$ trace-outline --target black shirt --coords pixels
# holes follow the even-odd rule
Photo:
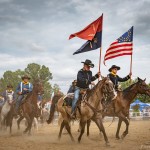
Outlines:
[[[108,76],[113,83],[116,90],[117,88],[118,90],[118,82],[124,82],[128,80],[129,78],[130,80],[130,76],[128,74],[126,77],[122,78],[117,75],[113,75],[111,72],[109,75],[108,73]]]
[[[89,88],[89,84],[92,84],[90,83],[98,78],[98,74],[97,74],[94,76],[92,76],[92,72],[90,71],[86,71],[82,69],[78,72],[77,77],[77,87],[85,89]]]

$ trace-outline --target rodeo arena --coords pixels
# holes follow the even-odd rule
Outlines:
[[[150,12],[149,10],[150,2],[147,0],[138,0],[134,2],[126,0],[122,2],[118,0],[114,1],[108,0],[109,1],[95,0],[91,1],[85,0],[63,0],[59,2],[52,0],[39,1],[31,0],[26,1],[12,0],[0,0],[0,21],[1,19],[0,31],[1,36],[0,49],[1,67],[0,72],[0,150],[75,150],[79,149],[84,150],[150,150],[150,79],[149,60],[150,54],[147,42],[149,38],[144,41],[144,36],[148,35],[150,30],[148,21]],[[136,19],[132,18],[134,15]]]

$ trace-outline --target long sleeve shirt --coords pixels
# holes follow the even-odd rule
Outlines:
[[[7,99],[7,95],[12,95],[13,97],[13,99],[15,99],[15,95],[14,91],[10,91],[6,90],[4,92],[0,94],[4,99],[5,102]]]
[[[130,76],[128,74],[126,77],[122,78],[117,75],[115,75],[111,73],[109,74],[108,75],[108,76],[113,83],[116,90],[117,88],[118,90],[118,82],[124,82],[128,80],[129,78],[130,80]]]
[[[17,94],[18,92],[22,92],[22,95],[24,95],[32,91],[33,87],[34,86],[30,83],[29,82],[26,84],[22,82],[20,82],[17,87],[16,90]],[[27,91],[23,89],[26,88],[27,90]]]
[[[77,87],[85,89],[89,88],[89,84],[90,85],[92,81],[96,80],[98,77],[97,73],[95,76],[92,76],[92,72],[90,71],[86,71],[82,69],[78,72],[77,77]]]

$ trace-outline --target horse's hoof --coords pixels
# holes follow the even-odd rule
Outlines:
[[[60,141],[61,137],[58,137],[58,141]]]
[[[118,137],[116,137],[117,140],[121,140],[120,139],[119,135]]]
[[[50,124],[50,121],[48,120],[46,120],[47,124]]]
[[[109,147],[110,147],[110,143],[108,142],[106,142],[106,146]]]
[[[26,134],[27,132],[28,131],[23,131],[23,134]]]
[[[121,137],[122,141],[125,137],[123,134]]]

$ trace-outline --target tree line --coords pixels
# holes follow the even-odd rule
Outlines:
[[[13,90],[15,91],[17,86],[20,81],[21,83],[21,77],[26,74],[31,78],[30,82],[32,83],[38,78],[42,80],[44,87],[44,92],[43,99],[50,99],[52,95],[53,92],[56,93],[59,91],[60,91],[60,89],[59,85],[55,84],[52,86],[50,82],[53,78],[52,74],[48,67],[44,66],[46,65],[40,65],[35,63],[31,63],[27,65],[27,67],[23,70],[19,69],[15,71],[11,71],[9,70],[5,72],[4,73],[2,77],[1,79],[0,77],[0,92],[3,92],[6,88],[8,84],[11,84],[13,86]]]

